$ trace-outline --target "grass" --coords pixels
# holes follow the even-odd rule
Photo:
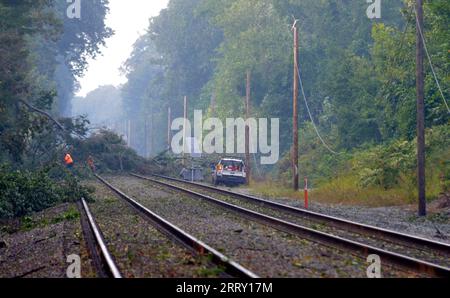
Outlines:
[[[352,177],[345,177],[343,178],[338,178],[323,185],[315,190],[311,191],[311,200],[323,203],[346,205],[358,205],[372,207],[392,206],[405,205],[411,203],[412,193],[410,188],[395,188],[387,190],[376,187],[361,188],[355,182],[356,179]]]
[[[132,251],[128,250],[127,251],[127,257],[130,263],[133,263],[134,259],[135,261],[136,256]]]
[[[210,267],[198,268],[200,269],[196,270],[196,274],[202,278],[214,278],[219,276],[224,272],[224,268],[217,266],[219,267]]]
[[[71,221],[76,220],[80,218],[80,214],[78,210],[74,207],[70,207],[69,210],[62,214],[62,216],[56,218],[55,220],[57,220],[56,222],[54,221],[53,223],[56,223],[64,221]]]
[[[156,259],[160,261],[165,261],[169,259],[170,259],[171,255],[170,251],[164,250],[162,251],[157,255]]]
[[[60,215],[50,219],[48,218],[44,218],[39,220],[35,220],[29,216],[25,216],[21,221],[21,231],[30,231],[36,228],[43,228],[52,225],[60,223],[66,221],[71,221],[76,220],[80,218],[80,214],[75,207],[70,207],[68,210]]]
[[[371,187],[363,188],[357,185],[357,178],[353,176],[342,176],[323,183],[316,188],[309,191],[309,198],[310,202],[356,206],[379,207],[400,206],[414,203],[416,199],[416,186],[406,182],[402,183],[394,188],[386,190],[380,187]],[[269,180],[262,182],[254,182],[251,186],[251,192],[256,195],[260,195],[271,198],[288,198],[295,200],[304,201],[304,190],[295,191],[289,186],[273,180]],[[433,174],[427,179],[427,199],[431,201],[437,198],[441,191],[441,186],[438,175]]]

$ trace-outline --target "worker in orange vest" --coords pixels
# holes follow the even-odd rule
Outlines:
[[[89,156],[87,160],[87,163],[90,169],[94,172],[96,171],[94,160],[92,156]]]
[[[72,168],[74,164],[73,158],[71,157],[70,153],[67,153],[64,158],[64,161],[66,165],[68,168]]]

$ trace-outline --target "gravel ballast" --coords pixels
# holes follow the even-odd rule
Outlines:
[[[313,191],[310,195],[309,210],[320,213],[350,220],[361,223],[392,230],[432,240],[450,244],[450,208],[437,210],[434,206],[436,204],[430,204],[431,211],[426,218],[422,218],[417,215],[417,206],[413,205],[370,208],[372,207],[327,204],[315,202]],[[224,189],[245,194],[251,194],[266,199],[299,208],[303,208],[305,204],[301,201],[287,198],[277,198],[260,196],[256,193],[251,193],[247,188],[235,188],[221,187]]]
[[[153,211],[222,252],[250,270],[263,277],[366,277],[367,263],[363,260],[350,254],[303,239],[242,218],[234,214],[200,200],[174,192],[162,187],[130,177],[108,177],[108,181]],[[383,272],[384,277],[394,276],[399,277],[414,276],[386,266]]]
[[[95,188],[95,202],[88,205],[103,235],[109,250],[114,258],[119,269],[125,278],[155,278],[218,277],[223,276],[221,269],[210,263],[207,257],[195,255],[187,249],[174,242],[161,233],[153,226],[119,198],[110,190],[100,183],[91,183]]]
[[[343,228],[331,223],[325,221],[321,222],[316,220],[312,220],[302,215],[295,215],[268,207],[252,201],[243,199],[239,197],[203,188],[197,185],[189,184],[177,181],[166,181],[159,179],[157,180],[212,197],[219,200],[260,213],[287,221],[301,226],[305,226],[315,230],[335,235],[369,245],[419,259],[446,267],[450,266],[449,254],[445,254],[420,247],[414,248],[414,246],[405,245],[398,241],[392,242],[392,239],[384,238],[379,235],[374,234],[349,231],[348,228]]]
[[[4,244],[0,246],[0,278],[63,278],[67,277],[67,268],[72,264],[67,262],[68,256],[77,255],[81,258],[81,273],[82,277],[96,277],[95,271],[88,256],[79,220],[79,213],[75,204],[64,204],[21,219],[2,226],[2,230],[0,234],[0,242]]]

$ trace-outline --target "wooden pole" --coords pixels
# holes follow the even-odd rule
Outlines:
[[[245,104],[246,110],[246,117],[247,123],[245,131],[245,145],[246,167],[246,173],[247,185],[250,185],[251,175],[251,168],[250,147],[250,128],[248,124],[248,120],[250,117],[250,108],[251,86],[251,72],[247,71],[246,93],[246,100]]]
[[[127,127],[128,136],[127,139],[128,137],[127,143],[128,141],[128,147],[131,147],[131,120],[128,120]]]
[[[171,109],[169,106],[168,111],[168,123],[167,140],[167,149],[170,150],[171,146],[171,126],[172,118],[171,113]]]
[[[426,207],[426,192],[425,169],[425,164],[426,160],[425,153],[425,113],[424,90],[424,46],[422,36],[423,32],[423,0],[417,0],[416,5],[417,16],[416,35],[416,80],[417,102],[417,172],[418,194],[419,206],[418,210],[419,216],[426,216],[427,212]]]
[[[150,140],[149,157],[153,155],[154,153],[154,135],[155,137],[154,130],[154,116],[155,114],[153,108],[151,110],[150,128]]]
[[[211,116],[214,116],[216,111],[216,96],[215,92],[213,92],[211,98],[211,104],[210,102],[211,110]]]
[[[187,100],[187,96],[185,96],[184,99],[184,117],[183,134],[183,154],[182,163],[184,167],[186,165],[185,154],[187,143],[186,145],[187,130],[186,132],[187,120],[187,104],[188,104]]]
[[[145,151],[144,154],[147,159],[149,156],[149,148],[148,144],[149,140],[148,131],[148,115],[145,116],[144,131],[144,141],[145,139],[144,150]]]
[[[295,191],[299,191],[299,172],[298,168],[299,164],[298,153],[299,153],[298,126],[298,105],[299,85],[298,62],[298,30],[295,22],[293,26],[294,36],[294,70],[293,103],[293,141],[292,160],[293,182],[293,187]]]

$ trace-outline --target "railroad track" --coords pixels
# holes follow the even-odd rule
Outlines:
[[[175,241],[194,252],[202,255],[206,255],[210,256],[211,262],[221,267],[227,275],[231,277],[248,278],[258,278],[259,276],[226,256],[215,249],[189,234],[152,211],[147,208],[111,184],[99,175],[95,175],[97,179],[119,196],[124,201],[152,224],[156,228],[171,239]]]
[[[112,278],[122,278],[122,276],[110,253],[107,248],[101,232],[85,200],[83,198],[78,204],[81,216],[82,230],[87,243],[88,248],[95,267],[99,276],[105,278],[107,277]]]
[[[373,254],[379,255],[383,262],[387,262],[415,272],[437,277],[450,277],[450,268],[445,264],[449,262],[450,245],[430,240],[358,223],[305,210],[265,200],[255,197],[228,191],[205,185],[153,174],[156,179],[139,175],[132,174],[133,177],[145,180],[207,201],[274,228],[334,247],[352,251],[356,255],[363,257]],[[315,223],[319,222],[321,226],[311,225],[311,222]],[[210,196],[211,191],[215,193],[214,197]],[[180,183],[184,186],[176,186]]]

